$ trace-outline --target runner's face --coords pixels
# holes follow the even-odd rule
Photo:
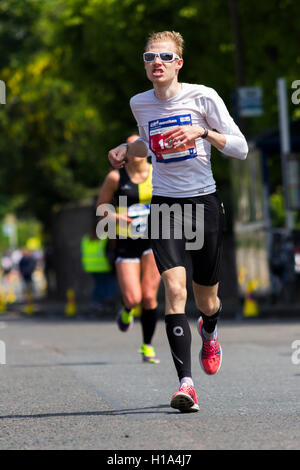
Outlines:
[[[128,163],[136,164],[140,164],[143,159],[144,161],[144,159],[139,157],[128,155],[127,158]]]
[[[148,79],[154,84],[165,84],[168,82],[172,81],[176,78],[177,80],[177,74],[178,70],[182,67],[183,63],[183,59],[176,59],[172,62],[167,63],[162,61],[158,55],[153,62],[149,63],[144,63],[145,68]],[[157,52],[172,52],[176,53],[176,47],[173,41],[163,41],[161,42],[154,42],[147,45],[146,51]]]

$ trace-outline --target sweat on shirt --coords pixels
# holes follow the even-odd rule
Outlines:
[[[177,95],[167,100],[160,100],[155,95],[154,89],[133,96],[130,101],[130,107],[138,125],[140,137],[146,144],[152,158],[153,172],[153,195],[177,198],[209,194],[215,192],[216,186],[211,167],[211,144],[203,138],[196,139],[192,145],[184,146],[175,149],[167,145],[162,133],[180,125],[195,125],[218,131],[227,137],[224,149],[220,151],[228,156],[243,160],[247,156],[248,146],[245,138],[231,117],[223,101],[214,89],[201,85],[182,83],[182,89]]]

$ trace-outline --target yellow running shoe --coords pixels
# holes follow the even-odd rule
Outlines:
[[[132,310],[131,309],[129,313],[124,309],[126,308],[122,308],[118,313],[117,318],[117,323],[120,330],[120,331],[125,332],[127,331],[133,326],[134,318],[132,314]]]
[[[152,363],[156,364],[160,363],[160,361],[157,357],[155,353],[154,347],[150,344],[147,344],[143,343],[139,351],[142,355],[142,358],[143,362]]]

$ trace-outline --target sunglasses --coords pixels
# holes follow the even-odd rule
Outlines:
[[[156,57],[160,57],[160,59],[164,62],[172,62],[176,59],[180,59],[180,57],[176,54],[173,52],[163,52],[159,53],[155,52],[146,52],[143,54],[143,58],[145,63],[149,63],[154,62]]]

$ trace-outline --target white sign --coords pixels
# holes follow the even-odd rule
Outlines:
[[[242,87],[237,90],[238,97],[238,101],[239,117],[248,117],[261,116],[263,113],[263,106],[262,101],[263,95],[261,87]]]
[[[14,224],[10,223],[11,222],[7,222],[3,224],[2,229],[3,233],[9,237],[10,237],[15,234],[16,229]]]

